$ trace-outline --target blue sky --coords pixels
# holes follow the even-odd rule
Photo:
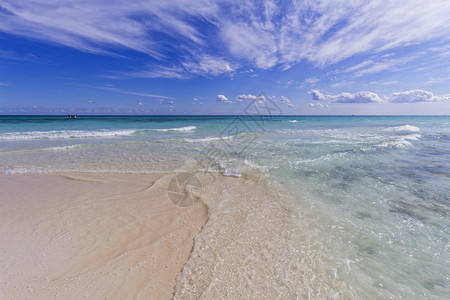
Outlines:
[[[128,1],[122,0],[98,1],[82,0],[46,1],[0,0],[0,114],[241,114],[250,100],[266,101],[257,95],[263,92],[277,102],[284,114],[450,114],[450,1],[435,0],[381,1],[356,0],[352,1],[329,0],[301,1],[210,1],[202,0]]]

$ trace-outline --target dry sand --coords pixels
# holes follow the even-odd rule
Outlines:
[[[54,175],[0,175],[0,299],[80,299],[86,297],[90,299],[120,298],[125,299],[170,299],[173,295],[176,278],[188,259],[193,246],[193,240],[208,218],[206,206],[200,202],[188,207],[180,207],[173,204],[167,195],[167,187],[172,176],[165,174],[136,175],[128,174],[83,174],[74,173]]]

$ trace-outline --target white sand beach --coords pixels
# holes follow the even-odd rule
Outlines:
[[[123,174],[71,174],[55,175],[0,175],[0,299],[80,299],[86,297],[93,299],[113,298],[170,299],[173,293],[176,277],[180,272],[192,249],[194,236],[198,233],[207,219],[207,207],[200,202],[188,207],[180,207],[173,204],[167,196],[167,181],[171,177],[164,174],[141,175]]]

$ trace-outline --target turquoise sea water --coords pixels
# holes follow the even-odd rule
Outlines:
[[[270,117],[228,116],[112,116],[108,117],[80,116],[75,120],[54,116],[0,116],[0,172],[11,174],[67,171],[140,173],[145,172],[181,172],[218,171],[227,176],[258,178],[283,191],[282,197],[297,209],[296,217],[302,220],[302,229],[314,242],[314,252],[333,283],[333,291],[330,297],[364,299],[446,299],[450,293],[449,213],[450,209],[450,117],[345,117],[341,116],[301,117],[288,116]],[[282,255],[290,256],[288,260],[272,261],[273,265],[285,262],[287,268],[296,258],[295,243],[278,242]]]

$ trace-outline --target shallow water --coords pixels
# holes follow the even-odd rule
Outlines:
[[[449,210],[450,196],[450,117],[276,117],[257,119],[246,117],[80,117],[74,121],[61,117],[2,117],[0,119],[0,171],[7,173],[49,172],[58,171],[119,172],[127,173],[219,170],[225,175],[259,180],[267,187],[275,186],[277,207],[286,205],[288,218],[282,221],[283,226],[290,226],[288,235],[268,231],[263,239],[274,242],[270,253],[276,253],[286,266],[291,266],[280,280],[290,287],[305,283],[304,277],[297,275],[308,270],[308,261],[298,259],[301,242],[308,241],[308,257],[313,257],[320,267],[328,292],[322,292],[322,297],[361,298],[404,298],[445,299],[450,292]],[[248,213],[249,217],[259,222],[245,222],[247,231],[262,230],[259,224],[274,207],[263,203],[255,210],[260,218]],[[213,218],[209,225],[213,228],[234,214],[225,216],[225,208],[213,209],[215,203],[210,203]],[[223,203],[236,206],[240,203],[221,195]],[[264,272],[254,263],[248,266],[248,272]],[[237,285],[241,289],[255,289],[263,282],[255,280],[253,287]],[[289,288],[290,295],[303,295],[301,291]],[[272,260],[264,263],[276,265],[278,260],[270,256]],[[249,210],[248,206],[242,205],[241,210]],[[242,247],[242,252],[254,249]],[[265,290],[277,289],[274,285]]]

